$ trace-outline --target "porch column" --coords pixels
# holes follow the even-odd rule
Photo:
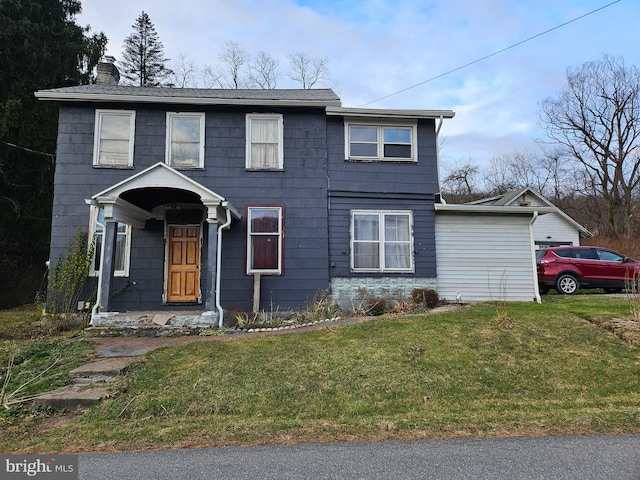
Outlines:
[[[210,312],[212,311],[216,311],[216,297],[215,293],[216,283],[217,259],[217,229],[218,223],[208,218],[207,223],[208,228],[207,235],[208,240],[207,245],[207,257],[205,277],[206,281],[205,282],[206,287],[205,292],[205,310]]]
[[[115,249],[117,233],[117,220],[106,220],[102,244],[98,298],[100,299],[100,304],[99,308],[101,312],[109,312],[110,300],[111,285],[114,274],[115,258]]]

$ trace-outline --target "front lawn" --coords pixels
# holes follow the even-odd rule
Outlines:
[[[542,304],[477,304],[442,313],[382,317],[358,324],[334,326],[302,333],[241,338],[230,335],[177,347],[167,347],[150,352],[143,363],[135,366],[117,387],[117,394],[64,425],[54,419],[65,417],[57,413],[48,416],[7,414],[1,417],[3,433],[0,439],[0,451],[29,453],[95,451],[215,445],[432,437],[538,435],[640,432],[640,348],[600,325],[609,320],[630,317],[630,301],[623,297],[596,296],[547,296]]]

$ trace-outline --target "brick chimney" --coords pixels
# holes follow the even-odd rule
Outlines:
[[[104,61],[99,63],[97,67],[97,76],[96,83],[102,85],[118,85],[120,77],[119,71],[118,70],[114,63],[115,62],[115,58],[111,56],[106,56]]]

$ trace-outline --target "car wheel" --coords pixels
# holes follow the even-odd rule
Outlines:
[[[548,293],[550,289],[550,287],[546,286],[540,286],[539,289],[539,293],[543,295]]]
[[[604,291],[609,294],[616,294],[621,292],[623,290],[620,288],[603,288]]]
[[[579,287],[579,282],[577,278],[570,274],[563,274],[558,277],[556,283],[556,289],[558,293],[567,295],[574,294],[578,291]]]

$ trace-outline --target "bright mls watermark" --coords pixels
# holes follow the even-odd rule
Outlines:
[[[9,480],[12,479],[35,479],[62,480],[78,480],[78,455],[0,455],[0,478]]]

